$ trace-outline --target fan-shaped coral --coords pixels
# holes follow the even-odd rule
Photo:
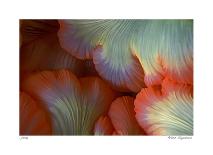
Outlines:
[[[193,101],[191,93],[191,87],[175,87],[177,88],[172,90],[163,95],[159,89],[150,87],[151,88],[146,88],[141,91],[137,96],[135,101],[135,105],[136,117],[141,127],[145,129],[148,134],[161,135],[193,135]]]
[[[133,48],[141,63],[145,72],[145,82],[147,86],[153,85],[160,84],[165,76],[177,82],[184,83],[193,84],[193,24],[192,20],[148,20],[142,29],[138,30],[138,34],[134,39],[133,44],[134,44]]]
[[[141,88],[144,87],[143,77],[144,75],[143,70],[138,60],[132,53],[129,39],[130,39],[134,31],[132,31],[136,21],[126,20],[60,20],[60,29],[58,33],[60,42],[62,47],[76,57],[82,59],[91,59],[93,58],[95,66],[97,70],[102,77],[108,81],[116,88],[122,91],[128,91],[130,90],[136,92],[140,91]]]
[[[53,130],[55,134],[92,134],[92,132],[95,122],[102,114],[106,113],[109,106],[114,97],[114,93],[101,79],[94,77],[83,78],[79,80],[70,71],[66,70],[61,70],[57,71],[44,71],[40,73],[35,74],[29,77],[23,84],[22,89],[28,92],[47,107],[51,114],[53,126]]]
[[[143,132],[141,128],[139,126],[137,122],[135,117],[134,104],[134,98],[128,96],[124,96],[119,98],[118,98],[112,102],[111,106],[109,110],[109,116],[111,119],[117,133],[121,135],[136,135],[143,134]]]
[[[56,34],[57,30],[58,24],[50,20],[51,21],[33,21],[23,20],[22,23],[21,28],[21,32],[24,37],[22,37],[23,43],[21,47],[20,52],[21,79],[26,78],[26,75],[30,74],[30,73],[39,71],[48,70],[65,69],[69,69],[74,73],[79,76],[83,74],[83,68],[84,66],[83,61],[77,59],[65,51],[61,48]]]
[[[20,95],[20,134],[23,135],[48,135],[52,134],[51,122],[49,116],[48,112],[46,111],[44,107],[43,107],[38,103],[32,99],[29,95],[24,92],[21,92]]]

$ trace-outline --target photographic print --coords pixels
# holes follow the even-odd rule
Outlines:
[[[20,19],[20,39],[19,43],[20,47],[20,73],[19,132],[20,136],[43,135],[67,136],[72,135],[107,135],[115,136],[119,135],[154,136],[193,136],[193,19],[74,19],[61,19],[57,20],[39,19]]]

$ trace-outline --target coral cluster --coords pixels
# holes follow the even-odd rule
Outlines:
[[[193,20],[123,20],[108,20],[20,20],[20,135],[193,135]]]

